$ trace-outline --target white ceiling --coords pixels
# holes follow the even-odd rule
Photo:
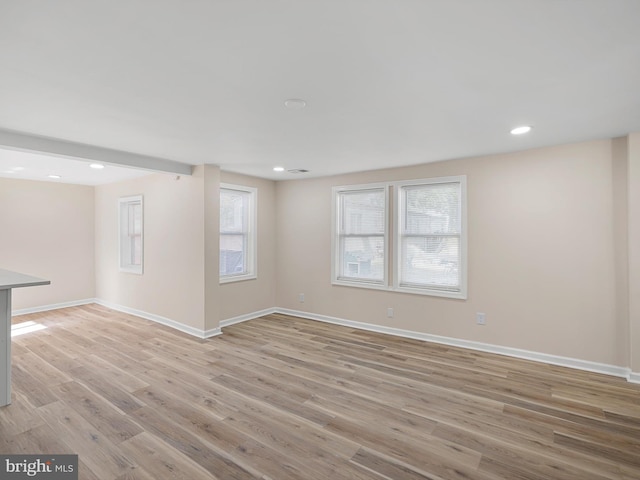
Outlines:
[[[99,170],[90,167],[91,162],[87,160],[70,159],[62,157],[5,149],[0,149],[0,177],[29,180],[88,185],[99,185],[136,178],[150,174],[150,171],[105,164],[103,169]],[[49,175],[58,175],[59,179],[50,178]]]
[[[0,5],[0,128],[194,164],[212,163],[226,170],[275,179],[303,177],[271,171],[274,165],[312,170],[306,177],[404,165],[623,135],[640,129],[640,0],[126,0],[55,0],[1,0]],[[526,136],[512,137],[508,129],[519,124],[533,124],[534,130]],[[286,110],[284,99],[303,98],[308,106],[301,110]]]

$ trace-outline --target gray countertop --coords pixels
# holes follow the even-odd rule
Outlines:
[[[47,285],[51,283],[50,280],[45,280],[37,277],[2,269],[0,269],[0,290],[4,290],[13,288],[33,286],[43,285]]]

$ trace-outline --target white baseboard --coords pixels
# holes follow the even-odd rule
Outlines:
[[[200,329],[186,325],[171,319],[154,314],[124,306],[100,299],[95,299],[94,303],[101,305],[114,310],[133,315],[161,324],[202,339],[219,335],[222,333],[220,328],[205,330]]]
[[[85,299],[72,301],[46,305],[35,307],[19,309],[12,311],[12,317],[23,315],[53,310],[70,307],[84,305],[88,304],[95,303],[95,299],[91,298]]]
[[[572,358],[553,355],[484,343],[441,336],[354,321],[301,311],[281,308],[275,308],[276,312],[353,328],[442,344],[502,355],[539,362],[626,378],[629,382],[640,383],[640,374],[632,373],[629,368],[622,367]]]
[[[220,321],[220,328],[228,327],[229,326],[246,321],[251,320],[267,315],[278,312],[277,308],[269,308],[263,310],[241,315]]]
[[[203,336],[199,337],[205,339],[217,336],[222,335],[222,333],[221,328],[218,327],[216,328],[209,329],[204,331]]]
[[[203,330],[195,328],[165,317],[116,304],[100,299],[94,298],[36,307],[14,310],[11,315],[15,316],[95,303],[117,311],[137,316],[175,329],[202,339],[217,336],[223,333],[221,329],[226,327],[274,313],[279,313],[369,331],[442,344],[502,355],[603,374],[626,378],[628,382],[640,384],[640,373],[632,371],[628,368],[525,350],[442,336],[383,326],[301,311],[275,307],[245,314],[220,321],[218,328]]]

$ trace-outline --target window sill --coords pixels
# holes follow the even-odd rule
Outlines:
[[[400,286],[390,289],[390,290],[401,293],[415,294],[419,295],[439,297],[446,298],[466,300],[467,298],[466,292],[462,291],[452,291],[423,288],[419,288],[403,287]]]
[[[219,283],[221,284],[225,284],[239,282],[249,280],[253,280],[257,279],[257,274],[247,274],[243,275],[232,275],[221,277],[220,276]]]
[[[438,297],[465,300],[467,299],[466,292],[458,292],[442,290],[416,288],[396,286],[387,286],[383,284],[378,284],[370,282],[364,282],[350,281],[338,279],[333,279],[331,283],[336,286],[342,286],[368,289],[373,290],[380,290],[390,292],[411,294],[418,295]]]
[[[342,286],[371,289],[378,290],[389,290],[389,288],[383,284],[371,282],[361,281],[352,281],[340,279],[333,279],[332,282],[333,285]]]
[[[120,267],[119,270],[122,273],[128,273],[132,274],[141,275],[143,274],[143,270],[142,267]]]

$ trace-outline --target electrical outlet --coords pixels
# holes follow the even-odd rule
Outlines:
[[[300,303],[304,303],[305,299],[305,295],[304,293],[300,293],[299,296],[299,301]]]
[[[394,309],[390,307],[388,308],[387,309],[387,317],[389,318],[393,318],[394,316]]]
[[[485,313],[477,312],[476,315],[476,323],[479,325],[485,325],[486,323],[486,317]]]

